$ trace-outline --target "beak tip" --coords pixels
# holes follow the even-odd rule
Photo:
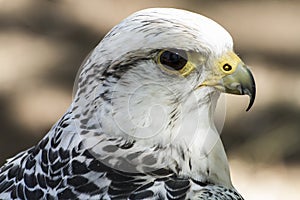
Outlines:
[[[246,110],[247,113],[251,108],[253,104],[253,101],[251,104],[251,100]]]
[[[248,93],[248,95],[250,98],[249,104],[246,110],[247,113],[249,110],[250,110],[254,103],[256,94],[256,90],[255,85],[252,89],[252,91]]]

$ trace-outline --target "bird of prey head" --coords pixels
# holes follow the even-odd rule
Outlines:
[[[76,198],[83,199],[243,199],[232,186],[226,154],[213,120],[214,112],[220,92],[241,95],[249,95],[250,101],[247,111],[251,108],[255,98],[255,83],[250,70],[234,52],[232,39],[229,33],[217,23],[203,16],[188,11],[166,8],[151,8],[134,13],[112,29],[89,55],[78,74],[74,99],[70,108],[37,145],[9,160],[0,170],[0,199],[72,199]]]
[[[94,144],[106,138],[119,138],[124,144],[131,147],[125,150],[118,149],[107,163],[115,167],[120,165],[119,157],[138,151],[144,151],[144,155],[151,155],[154,161],[152,167],[158,166],[162,167],[166,166],[186,176],[192,176],[199,180],[207,180],[230,186],[230,180],[227,163],[227,159],[213,121],[214,111],[220,92],[250,96],[250,102],[247,110],[251,109],[255,96],[255,85],[253,77],[250,71],[240,58],[234,53],[232,38],[226,30],[214,21],[198,14],[182,10],[166,8],[154,8],[137,12],[125,19],[111,30],[91,53],[84,64],[78,79],[78,89],[74,98],[72,113],[76,116],[79,132],[90,132],[81,136],[90,139],[95,146],[92,151],[104,159],[110,156],[111,152],[103,150],[103,143]],[[126,160],[138,168],[144,165],[140,159]],[[95,135],[100,135],[97,141]]]

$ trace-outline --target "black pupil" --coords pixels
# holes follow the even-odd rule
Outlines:
[[[167,67],[174,70],[180,70],[186,65],[187,61],[187,56],[185,52],[183,51],[165,51],[161,54],[160,58],[160,62]]]
[[[229,71],[232,70],[232,66],[228,64],[224,64],[223,68],[225,71]]]

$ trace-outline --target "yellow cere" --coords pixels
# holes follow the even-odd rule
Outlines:
[[[225,54],[217,61],[218,63],[218,65],[222,72],[226,74],[230,74],[234,73],[238,65],[238,64],[242,63],[241,59],[233,52],[228,52],[230,53]]]

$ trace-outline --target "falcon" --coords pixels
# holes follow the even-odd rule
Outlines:
[[[209,199],[214,200],[243,199],[232,184],[226,154],[218,132],[214,123],[214,112],[220,92],[250,96],[250,101],[247,111],[251,108],[255,98],[255,82],[249,69],[233,51],[233,40],[229,33],[217,23],[201,15],[183,10],[168,8],[151,8],[134,13],[113,28],[94,49],[84,62],[78,74],[73,102],[67,111],[36,146],[20,153],[8,160],[0,170],[0,199],[158,199]]]

